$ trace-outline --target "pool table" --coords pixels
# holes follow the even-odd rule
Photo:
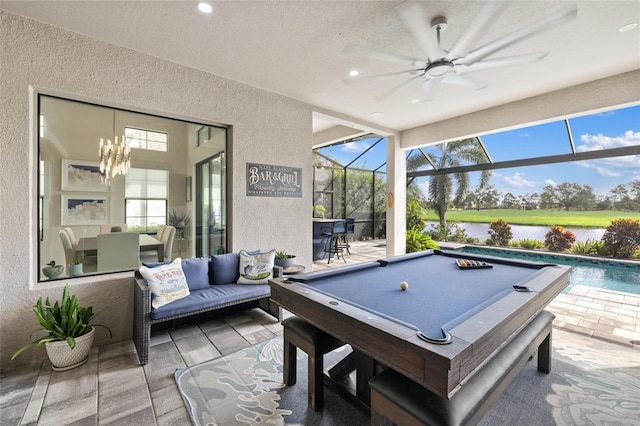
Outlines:
[[[451,398],[467,376],[530,321],[568,284],[570,267],[436,250],[414,253],[287,278],[270,280],[271,297],[274,302],[348,344],[360,355],[392,368],[444,398]],[[358,370],[357,397],[368,403],[368,380],[375,371],[369,366]],[[461,267],[460,259],[475,260],[474,268]],[[404,280],[409,286],[403,291],[400,285]]]

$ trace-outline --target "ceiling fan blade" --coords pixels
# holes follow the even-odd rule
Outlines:
[[[577,8],[572,9],[554,14],[538,22],[511,33],[501,38],[487,44],[471,52],[463,58],[460,59],[459,63],[465,65],[470,65],[497,51],[513,44],[523,39],[552,28],[560,24],[570,20],[577,16]]]
[[[435,78],[430,78],[424,81],[423,86],[423,94],[422,101],[429,101],[433,100],[434,94],[435,96],[436,89],[438,85],[443,78],[441,77],[433,77]]]
[[[431,30],[430,25],[426,20],[427,13],[421,5],[417,3],[408,3],[398,8],[398,12],[402,20],[407,28],[412,34],[423,51],[431,62],[435,61],[443,57],[447,52],[440,47],[435,32]]]
[[[348,78],[343,80],[347,84],[352,84],[361,82],[374,81],[381,80],[393,77],[404,75],[410,75],[421,72],[421,69],[416,70],[412,69],[413,70],[405,70],[401,71],[382,74],[373,75],[365,76],[360,76]]]
[[[478,90],[482,89],[488,86],[488,84],[479,80],[467,76],[459,75],[452,73],[448,73],[442,80],[443,83],[451,85],[473,89]]]
[[[422,76],[418,75],[409,79],[397,86],[377,97],[376,96],[376,100],[381,101],[385,100],[397,92],[404,87],[408,85],[416,79]]]
[[[467,74],[467,73],[494,68],[508,66],[530,63],[538,61],[544,58],[549,53],[545,52],[543,53],[539,53],[519,55],[501,58],[483,60],[476,62],[471,65],[455,65],[455,73],[459,75]]]
[[[463,57],[469,52],[472,43],[479,37],[481,33],[487,30],[491,24],[495,22],[497,17],[502,10],[506,1],[492,1],[486,3],[455,43],[447,55],[445,59],[450,60]]]
[[[381,61],[401,63],[413,66],[424,65],[424,60],[401,55],[384,53],[363,46],[352,44],[347,44],[344,50],[344,52],[352,56],[365,59],[369,59]]]

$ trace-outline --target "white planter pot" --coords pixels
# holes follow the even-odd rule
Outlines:
[[[79,366],[86,363],[90,351],[92,346],[96,328],[92,327],[90,332],[75,339],[76,345],[72,350],[66,341],[57,341],[45,343],[46,351],[54,371],[65,371]]]
[[[81,264],[69,264],[68,269],[68,275],[74,277],[83,275],[83,264],[79,263]]]

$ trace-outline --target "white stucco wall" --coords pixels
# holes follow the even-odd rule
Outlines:
[[[59,297],[64,280],[57,284],[36,284],[36,234],[35,149],[30,134],[30,86],[102,104],[206,123],[220,123],[231,125],[232,217],[230,240],[231,249],[284,249],[299,256],[299,262],[311,268],[311,232],[312,176],[311,172],[312,114],[310,106],[278,95],[56,28],[1,11],[0,81],[1,112],[0,119],[0,242],[0,316],[0,370],[44,357],[44,350],[31,350],[12,363],[8,359],[16,349],[29,341],[30,330],[39,328],[30,308],[39,296]],[[98,322],[108,325],[114,332],[113,342],[130,338],[132,326],[132,278],[126,273],[97,278],[87,277],[70,280],[71,291],[78,295],[83,304],[92,304],[97,311],[105,309]],[[303,168],[303,198],[245,197],[245,166],[247,162],[271,164]],[[95,345],[109,342],[105,332],[98,330]]]

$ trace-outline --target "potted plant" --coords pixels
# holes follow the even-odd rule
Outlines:
[[[169,213],[169,223],[170,225],[180,229],[188,226],[190,222],[190,212],[179,212],[175,210],[171,210],[173,211]]]
[[[84,257],[82,252],[76,252],[74,256],[73,262],[69,265],[68,275],[73,277],[82,275],[83,273],[83,257]]]
[[[47,278],[52,279],[56,278],[61,275],[64,269],[64,265],[56,265],[56,264],[55,260],[51,260],[46,266],[42,268],[42,272]]]
[[[63,371],[82,365],[87,361],[89,352],[92,346],[96,327],[106,328],[112,338],[112,331],[105,325],[89,324],[96,315],[91,307],[84,308],[79,305],[77,295],[69,296],[68,284],[63,288],[62,301],[51,305],[48,297],[43,304],[41,296],[32,309],[42,328],[48,334],[24,346],[15,352],[11,359],[13,360],[28,348],[44,345],[53,369],[57,371]]]
[[[294,255],[287,254],[286,251],[282,250],[283,251],[276,251],[275,259],[274,261],[275,265],[277,265],[282,267],[286,269],[287,268],[293,266],[296,262],[296,256]]]

